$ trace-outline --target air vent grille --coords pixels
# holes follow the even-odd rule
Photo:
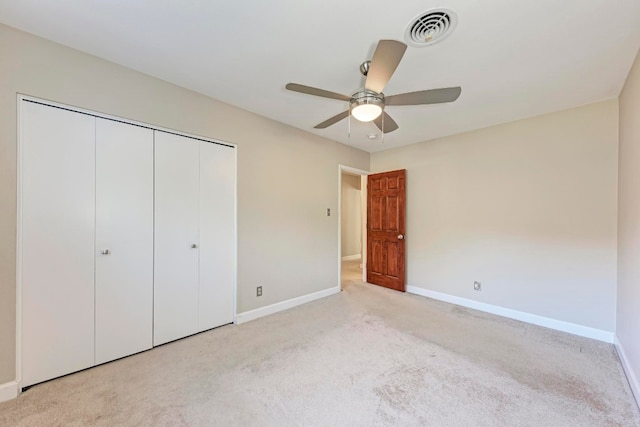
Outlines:
[[[452,11],[442,9],[431,10],[420,15],[411,21],[405,32],[405,39],[409,45],[417,47],[424,47],[432,45],[443,40],[450,34],[457,24],[457,17]]]

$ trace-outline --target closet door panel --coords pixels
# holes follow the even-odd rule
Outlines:
[[[102,363],[152,348],[153,301],[153,130],[99,118],[96,121],[96,307],[96,364]]]
[[[234,235],[235,231],[235,148],[200,141],[200,244],[199,330],[204,330],[233,322],[235,309],[234,305],[235,257]]]
[[[198,250],[199,159],[199,146],[198,142],[188,138],[162,132],[155,131],[155,249],[154,272],[154,345],[159,345],[198,332]]]
[[[21,207],[22,354],[22,386],[27,386],[89,367],[94,364],[94,238],[95,216],[95,117],[29,102],[23,100],[21,111]]]

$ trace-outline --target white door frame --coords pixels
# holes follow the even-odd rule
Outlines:
[[[361,222],[362,232],[361,234],[363,242],[362,247],[362,263],[363,267],[362,274],[362,281],[366,283],[366,270],[367,250],[366,237],[367,207],[366,203],[367,199],[367,193],[366,178],[371,172],[363,170],[340,164],[339,163],[338,172],[338,252],[338,285],[341,289],[342,257],[342,247],[341,243],[342,237],[341,220],[342,206],[341,208],[342,190],[342,176],[343,172],[347,172],[361,176]]]

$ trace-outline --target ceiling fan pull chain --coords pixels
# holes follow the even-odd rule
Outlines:
[[[351,131],[351,107],[349,107],[348,127],[348,139],[350,139]]]
[[[383,109],[382,118],[382,125],[381,134],[382,132],[381,139],[381,143],[384,143],[385,132],[385,128],[384,124],[385,116],[384,111]]]

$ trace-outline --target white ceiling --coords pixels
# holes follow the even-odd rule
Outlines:
[[[640,0],[407,0],[392,2],[385,0],[249,0],[241,1],[203,0],[74,0],[54,1],[32,0],[0,0],[0,22],[109,60],[318,135],[372,152],[617,97],[640,44]],[[325,130],[312,129],[316,124],[346,109],[346,103],[285,91],[285,83],[294,82],[350,95],[364,83],[358,69],[360,63],[370,58],[379,39],[402,39],[408,23],[424,11],[442,6],[457,13],[459,23],[453,33],[439,44],[424,48],[409,47],[401,63],[384,92],[389,94],[460,85],[463,93],[455,103],[425,106],[394,106],[387,109],[401,128],[385,136],[385,141],[367,139],[368,134],[378,131],[373,124],[352,121],[351,138],[347,138],[347,119]]]

